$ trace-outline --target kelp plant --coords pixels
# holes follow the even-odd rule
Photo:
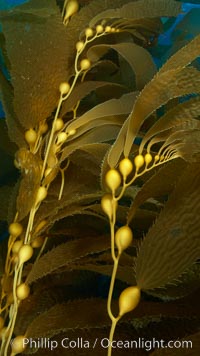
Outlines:
[[[199,266],[197,261],[200,256],[199,230],[200,226],[200,131],[199,117],[200,113],[200,76],[197,58],[200,53],[200,35],[185,44],[157,71],[148,48],[154,46],[162,29],[161,17],[176,17],[181,11],[180,3],[172,0],[106,0],[78,1],[33,0],[1,15],[2,30],[1,43],[5,65],[10,77],[8,81],[5,71],[0,73],[1,95],[7,123],[1,119],[1,149],[15,156],[14,163],[21,173],[19,180],[14,179],[1,187],[1,219],[9,224],[9,235],[6,259],[1,258],[5,267],[2,273],[0,330],[1,338],[1,355],[30,353],[50,355],[52,351],[48,345],[45,350],[37,343],[33,349],[25,340],[44,338],[57,342],[54,354],[64,355],[66,351],[58,342],[66,331],[69,338],[80,337],[89,340],[105,336],[111,326],[108,347],[108,356],[112,351],[112,343],[117,321],[120,338],[136,338],[137,325],[144,328],[154,319],[161,331],[165,329],[170,317],[180,321],[178,338],[191,334],[190,338],[196,339],[199,325],[193,307],[199,286]],[[107,316],[103,288],[98,287],[102,275],[111,277],[107,303]],[[97,345],[96,354],[104,356],[106,349]],[[135,318],[123,316],[134,309]],[[66,350],[70,354],[79,354],[80,349]],[[185,317],[178,301],[179,297],[184,304]],[[109,252],[110,242],[107,217],[110,223],[111,257]],[[86,345],[81,354],[88,355],[90,351]],[[126,351],[118,349],[114,353],[121,356]],[[166,338],[175,336],[174,330]],[[115,283],[116,294],[114,298],[113,293]],[[146,328],[146,336],[151,336]],[[119,296],[119,309],[116,302]]]

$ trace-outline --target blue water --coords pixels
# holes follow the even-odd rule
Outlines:
[[[28,0],[1,0],[0,3],[0,10],[7,10],[11,8],[21,4],[30,1]]]

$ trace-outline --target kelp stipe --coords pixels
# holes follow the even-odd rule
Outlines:
[[[111,318],[110,342],[112,340],[117,323],[124,319],[129,328],[121,327],[121,335],[126,337],[131,325],[123,316],[133,309],[138,313],[142,291],[165,298],[167,294],[187,295],[188,291],[180,292],[181,280],[176,291],[171,292],[168,284],[179,278],[194,282],[198,273],[198,265],[193,265],[199,256],[199,241],[197,236],[199,204],[197,200],[199,185],[199,121],[199,70],[194,66],[189,65],[199,54],[199,36],[179,51],[156,73],[156,67],[149,53],[145,48],[153,44],[162,29],[159,16],[176,16],[180,11],[180,5],[174,1],[139,1],[109,0],[105,2],[94,0],[87,5],[73,0],[65,1],[61,13],[55,1],[34,0],[5,15],[2,20],[4,37],[3,51],[11,76],[11,83],[1,74],[2,99],[4,106],[9,137],[18,147],[15,157],[15,165],[21,170],[21,179],[12,192],[9,207],[9,240],[2,287],[0,328],[2,341],[1,355],[33,352],[37,355],[53,353],[49,348],[43,350],[37,344],[33,351],[28,342],[25,351],[24,339],[55,338],[59,341],[65,332],[70,337],[83,335],[84,340],[108,336]],[[106,311],[106,302],[97,294],[99,274],[112,276]],[[118,314],[112,311],[116,304],[112,297],[116,275],[122,283],[117,290],[119,301]],[[148,232],[142,242],[138,242],[137,225],[141,235],[144,230],[137,215],[138,211]],[[148,200],[146,209],[139,208],[148,198],[170,194],[168,202],[152,199]],[[111,270],[110,241],[104,211],[110,220],[111,240],[111,253],[114,264],[113,274]],[[177,105],[175,98],[192,93],[197,96]],[[164,115],[159,118],[154,112],[160,107],[164,108]],[[162,302],[158,302],[158,320],[164,310]],[[103,355],[107,351],[97,344],[96,352]],[[132,143],[137,135],[141,138],[139,147]],[[64,355],[66,350],[59,344],[57,352]],[[11,187],[2,187],[1,193],[11,191]],[[188,229],[191,220],[197,229]],[[179,205],[178,220],[174,210]],[[68,351],[79,354],[78,348]],[[176,174],[177,170],[182,173],[179,180]],[[177,182],[174,190],[170,182]],[[191,206],[189,219],[187,205]],[[181,310],[177,309],[175,314],[180,316]],[[20,56],[16,48],[20,44]],[[81,350],[88,355],[89,349]],[[127,208],[131,198],[134,202]],[[101,174],[102,186],[98,183]],[[131,267],[134,261],[135,273]],[[187,113],[187,119],[181,117]],[[109,346],[108,355],[112,352]]]

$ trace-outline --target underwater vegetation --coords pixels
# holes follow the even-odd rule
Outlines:
[[[45,355],[133,355],[198,355],[200,351],[199,299],[200,295],[200,120],[200,73],[199,69],[200,39],[197,21],[200,10],[197,1],[190,1],[194,5],[190,11],[187,3],[171,0],[79,0],[30,0],[22,5],[0,12],[1,30],[0,34],[1,52],[0,93],[2,104],[0,126],[0,248],[1,301],[0,318],[0,356],[24,354]]]

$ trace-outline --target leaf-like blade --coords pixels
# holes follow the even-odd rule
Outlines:
[[[200,266],[199,264],[195,264],[185,272],[177,281],[173,281],[173,282],[162,289],[157,289],[149,291],[147,292],[150,294],[160,298],[165,301],[178,299],[188,295],[200,288],[200,281],[199,277],[200,271]]]
[[[109,152],[108,151],[108,155],[104,163],[107,167],[107,162],[111,168],[115,167],[115,166],[121,155],[122,154],[125,143],[127,130],[128,130],[129,118],[130,117],[128,117],[121,128],[117,137]],[[102,173],[105,173],[105,169],[102,169]]]
[[[98,326],[104,326],[108,325],[108,318],[106,314],[105,302],[101,299],[85,299],[87,300],[71,301],[60,305],[56,305],[47,311],[36,318],[29,326],[26,331],[27,338],[47,337],[51,337],[59,333],[59,332],[77,328],[81,329],[88,328],[95,328],[98,319]]]
[[[47,219],[48,223],[46,227],[51,226],[54,222],[67,216],[70,216],[76,214],[84,214],[85,210],[90,205],[102,196],[102,192],[100,189],[98,180],[96,175],[94,175],[91,171],[89,175],[87,170],[79,165],[75,165],[71,162],[65,172],[65,182],[61,198],[58,205],[58,197],[60,192],[61,182],[61,177],[62,176],[58,175],[51,185],[48,191],[48,195],[43,204],[41,204],[39,211],[35,218],[36,227],[43,219]]]
[[[72,153],[77,149],[81,148],[85,145],[94,143],[107,142],[111,140],[115,139],[118,134],[121,125],[116,125],[108,124],[106,126],[104,122],[104,125],[99,127],[94,128],[87,132],[83,135],[78,138],[78,140],[70,143],[71,144],[65,147],[61,156],[61,161],[63,161]]]
[[[142,152],[145,145],[149,139],[155,135],[160,133],[160,132],[177,126],[191,121],[191,119],[196,118],[200,115],[200,98],[196,97],[191,99],[184,103],[182,103],[170,110],[164,115],[152,126],[151,127],[145,135],[140,145],[140,151]]]
[[[200,122],[196,120],[195,120],[197,125],[196,129],[186,129],[181,131],[181,130],[170,135],[163,146],[164,147],[169,145],[168,150],[168,151],[172,151],[174,150],[178,155],[179,156],[190,162],[200,161]]]
[[[200,203],[199,199],[200,191],[200,172],[198,164],[190,164],[187,168],[170,197],[165,207],[161,213],[158,219],[147,234],[142,243],[136,261],[136,279],[139,286],[143,289],[151,289],[164,286],[180,276],[184,272],[200,257],[200,242],[199,238],[200,220]]]
[[[112,99],[95,106],[95,107],[88,111],[78,118],[70,123],[67,128],[68,131],[75,129],[77,129],[84,125],[88,124],[91,120],[96,120],[94,119],[100,118],[117,115],[127,114],[131,111],[135,96],[135,93],[127,93],[129,94],[124,94],[121,98],[117,99]]]
[[[34,127],[38,122],[48,118],[56,106],[59,96],[59,85],[67,76],[68,60],[70,55],[68,49],[68,41],[66,41],[66,32],[62,22],[58,7],[54,1],[51,1],[48,6],[55,14],[52,16],[40,16],[43,8],[43,2],[40,2],[40,8],[37,8],[38,15],[34,15],[13,10],[10,15],[2,19],[3,30],[6,40],[6,47],[9,59],[11,63],[11,78],[15,93],[14,98],[14,109],[22,125],[26,128]],[[34,7],[34,1],[32,3]]]
[[[83,184],[79,186],[79,191],[75,191],[72,198],[68,200],[64,194],[59,205],[58,204],[58,194],[54,199],[50,199],[43,204],[40,210],[40,215],[36,217],[37,225],[41,220],[46,219],[47,221],[46,228],[52,226],[55,222],[70,216],[81,215],[81,214],[86,215],[92,215],[87,209],[91,207],[97,199],[99,200],[102,196],[102,191],[98,191],[90,193],[81,194],[80,191],[83,191],[86,186],[84,182]],[[89,173],[86,171],[87,175]],[[98,214],[93,214],[94,216]],[[89,182],[86,183],[89,185]]]
[[[113,87],[117,87],[122,89],[123,87],[117,84],[108,82],[100,81],[87,81],[81,83],[76,86],[67,100],[63,102],[63,103],[60,116],[61,115],[62,117],[66,112],[70,111],[74,108],[78,101],[79,101],[85,97],[91,92],[99,88],[101,88],[107,86],[111,91]]]
[[[100,265],[92,264],[87,264],[81,265],[83,264],[79,264],[77,265],[71,265],[72,270],[85,270],[90,271],[97,272],[104,275],[108,276],[112,276],[112,266],[106,265],[98,266]],[[120,266],[118,268],[118,273],[116,278],[128,284],[133,285],[136,283],[133,276],[133,267],[123,266],[124,267]]]
[[[70,156],[70,161],[74,162],[74,163],[88,171],[97,176],[99,176],[101,163],[104,156],[107,150],[109,149],[110,145],[105,143],[96,143],[85,145],[78,150],[77,150],[71,155]]]
[[[147,117],[157,109],[166,103],[172,98],[181,96],[193,93],[199,93],[200,75],[199,71],[192,67],[188,67],[188,68],[173,70],[165,72],[160,74],[158,73],[148,85],[144,88],[136,101],[132,112],[130,115],[129,124],[124,150],[124,155],[128,156],[133,142],[141,126]]]
[[[105,125],[110,126],[119,126],[121,127],[124,121],[125,117],[125,115],[119,115],[115,114],[117,115],[105,116],[101,117],[96,119],[95,118],[86,124],[79,127],[74,136],[74,137],[77,141],[77,143],[80,137],[80,140],[84,133],[85,134],[89,133],[92,129],[96,130],[97,128],[98,127],[103,129],[103,128]],[[73,140],[71,143],[75,140],[73,138]]]
[[[175,160],[160,168],[151,178],[147,180],[137,194],[129,210],[127,220],[129,224],[136,212],[138,207],[144,203],[149,198],[162,196],[170,193],[174,189],[174,185],[178,178],[177,171],[181,174],[185,169],[187,165],[183,160]]]
[[[198,35],[191,41],[185,46],[178,51],[172,56],[168,60],[162,67],[159,72],[160,73],[166,72],[167,71],[185,67],[198,57],[200,54],[200,35]]]
[[[29,0],[27,3],[23,4],[21,4],[15,8],[16,13],[25,13],[42,17],[48,17],[57,13],[57,9],[56,6],[53,6],[53,1],[50,7],[50,5],[49,0]]]
[[[156,0],[139,0],[141,1],[132,2],[121,7],[117,9],[110,9],[103,12],[94,17],[90,23],[91,28],[98,22],[103,19],[108,18],[114,18],[133,19],[137,19],[157,17],[164,16],[174,16],[178,15],[181,9],[180,4],[172,0],[159,0],[159,2]]]
[[[141,90],[147,82],[148,82],[152,79],[156,72],[156,67],[149,52],[140,46],[133,43],[125,43],[124,43],[104,45],[104,44],[91,47],[88,51],[88,57],[93,61],[97,61],[101,56],[105,52],[112,48],[116,51],[128,62],[136,76],[136,89]]]
[[[27,278],[27,283],[32,283],[37,280],[53,272],[59,268],[65,266],[70,263],[79,259],[84,256],[91,254],[91,253],[103,251],[109,248],[110,239],[106,235],[106,237],[100,236],[102,237],[85,238],[78,240],[68,242],[60,245],[48,252],[44,255],[33,265],[32,269]]]

